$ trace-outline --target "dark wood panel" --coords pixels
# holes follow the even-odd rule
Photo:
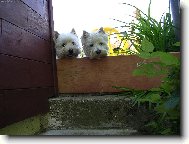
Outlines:
[[[3,106],[4,108],[2,113],[0,113],[1,120],[0,118],[0,127],[5,127],[5,126],[14,122],[17,122],[26,118],[34,116],[38,114],[44,113],[48,112],[49,108],[48,101],[48,97],[49,97],[53,96],[54,92],[53,87],[48,87],[50,88],[40,88],[26,89],[8,90],[4,90],[4,96],[3,94],[4,100]]]
[[[52,0],[48,0],[50,1],[46,1],[48,2],[48,6],[49,20],[50,33],[51,37],[50,42],[52,49],[52,60],[53,68],[54,82],[55,92],[55,96],[59,97],[58,96],[58,82],[57,73],[56,58],[56,53],[54,43],[53,37],[54,33],[53,35],[54,31],[54,26],[53,15],[53,11]]]
[[[2,19],[0,17],[0,36],[1,38],[2,30]]]
[[[14,57],[12,57],[0,54],[0,89],[14,89],[21,88],[40,87],[46,87],[53,86],[53,73],[52,64],[46,64],[34,61],[22,59]]]
[[[2,90],[0,90],[0,129],[5,123],[5,110],[4,103],[5,105],[4,100],[4,98],[3,100],[4,96],[4,91]]]
[[[28,5],[28,7],[32,8],[33,10],[40,14],[42,18],[44,18],[48,21],[49,20],[48,15],[48,2],[45,0],[22,0],[24,3]]]
[[[49,25],[48,21],[39,14],[30,8],[20,0],[14,0],[11,2],[6,2],[0,3],[0,18],[2,18],[12,23],[25,29],[26,30],[30,31],[35,34],[47,40],[49,40],[50,35],[49,32]]]
[[[0,40],[1,46],[0,53],[8,54],[10,55],[17,56],[25,58],[32,59],[49,63],[52,63],[52,52],[50,42],[42,39],[14,25],[3,20],[2,25],[2,37],[1,35]]]

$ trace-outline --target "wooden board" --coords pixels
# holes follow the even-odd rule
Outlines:
[[[159,77],[153,78],[152,79],[145,77],[136,77],[132,75],[133,70],[137,67],[137,63],[141,62],[142,60],[136,56],[132,55],[133,56],[125,56],[109,57],[103,58],[99,60],[91,60],[87,58],[77,59],[67,59],[57,60],[57,66],[58,82],[59,92],[62,93],[91,93],[95,92],[99,93],[108,92],[117,92],[117,90],[111,87],[114,86],[118,86],[139,89],[148,89],[150,88],[159,86],[161,81]]]
[[[1,18],[14,24],[20,27],[37,35],[38,36],[47,40],[49,40],[50,36],[49,31],[49,22],[39,14],[27,5],[21,1],[19,0],[14,0],[11,2],[5,2],[0,4],[0,10],[1,10],[0,14],[0,18]],[[45,10],[48,12],[48,9]]]
[[[48,1],[44,0],[22,0],[26,5],[35,11],[39,14],[40,14],[42,18],[46,19],[48,21],[49,20],[48,13]]]
[[[11,0],[13,1],[0,2],[0,128],[4,127],[15,122],[17,122],[36,115],[47,112],[49,108],[48,103],[48,98],[56,95],[57,91],[56,84],[55,55],[52,40],[52,29],[53,25],[50,23],[53,21],[51,16],[52,14],[51,8],[52,4],[51,0],[48,1],[44,0],[36,0],[32,1],[26,0]]]
[[[97,93],[116,92],[120,92],[111,86],[117,86],[124,87],[141,90],[145,90],[156,87],[159,87],[161,83],[161,80],[163,76],[150,78],[143,76],[133,76],[133,70],[137,68],[137,66],[144,60],[134,55],[127,56],[119,56],[113,57],[109,56],[98,60],[96,59],[83,58],[79,59],[65,59],[57,60],[58,87],[60,93]],[[174,52],[170,53],[177,57],[180,57],[180,52]]]
[[[46,41],[18,27],[4,20],[2,20],[2,27],[0,40],[1,46],[0,53],[17,56],[19,57],[31,59],[48,63],[52,63],[52,61],[51,46],[49,41]]]
[[[24,89],[8,90],[0,91],[1,96],[0,99],[3,99],[0,111],[0,117],[1,115],[0,122],[0,127],[10,124],[14,122],[17,122],[24,119],[25,118],[31,117],[37,115],[35,114],[40,114],[48,112],[49,108],[48,101],[48,97],[53,95],[54,91],[53,87],[48,87],[46,88],[40,88]],[[3,91],[3,95],[2,93]]]
[[[0,54],[0,89],[12,89],[23,88],[42,87],[53,86],[53,73],[52,64],[45,64],[43,63],[30,60],[27,60],[15,57],[12,57]]]

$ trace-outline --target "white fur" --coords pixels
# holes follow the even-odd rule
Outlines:
[[[109,50],[107,43],[108,45],[108,36],[103,30],[103,28],[100,28],[97,32],[89,33],[85,31],[83,31],[83,36],[82,34],[81,40],[84,52],[86,56],[91,58],[91,59],[104,57],[107,56],[108,52],[108,48]]]
[[[57,34],[57,38],[56,36],[54,40],[55,42],[55,44],[56,54],[59,59],[67,57],[77,57],[81,52],[80,47],[79,40],[76,34],[74,29],[71,29],[73,30],[69,33]]]

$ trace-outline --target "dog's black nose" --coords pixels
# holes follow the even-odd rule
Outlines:
[[[70,49],[68,50],[69,54],[73,54],[73,49]]]
[[[96,54],[100,54],[101,52],[102,51],[98,49],[96,52]]]

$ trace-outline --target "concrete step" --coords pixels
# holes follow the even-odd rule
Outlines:
[[[136,130],[128,129],[68,129],[70,130],[67,129],[63,130],[50,130],[41,134],[42,135],[54,135],[58,136],[56,135],[69,136],[125,136],[134,135],[138,132]]]
[[[99,129],[97,130],[104,129],[121,129],[120,131],[127,129],[137,129],[147,121],[148,121],[148,115],[146,114],[146,110],[142,108],[138,109],[131,106],[131,100],[127,96],[111,95],[96,96],[82,95],[75,96],[62,96],[57,98],[53,98],[49,99],[50,105],[50,109],[48,121],[48,125],[47,130],[64,130],[66,129],[70,130],[81,129]]]

